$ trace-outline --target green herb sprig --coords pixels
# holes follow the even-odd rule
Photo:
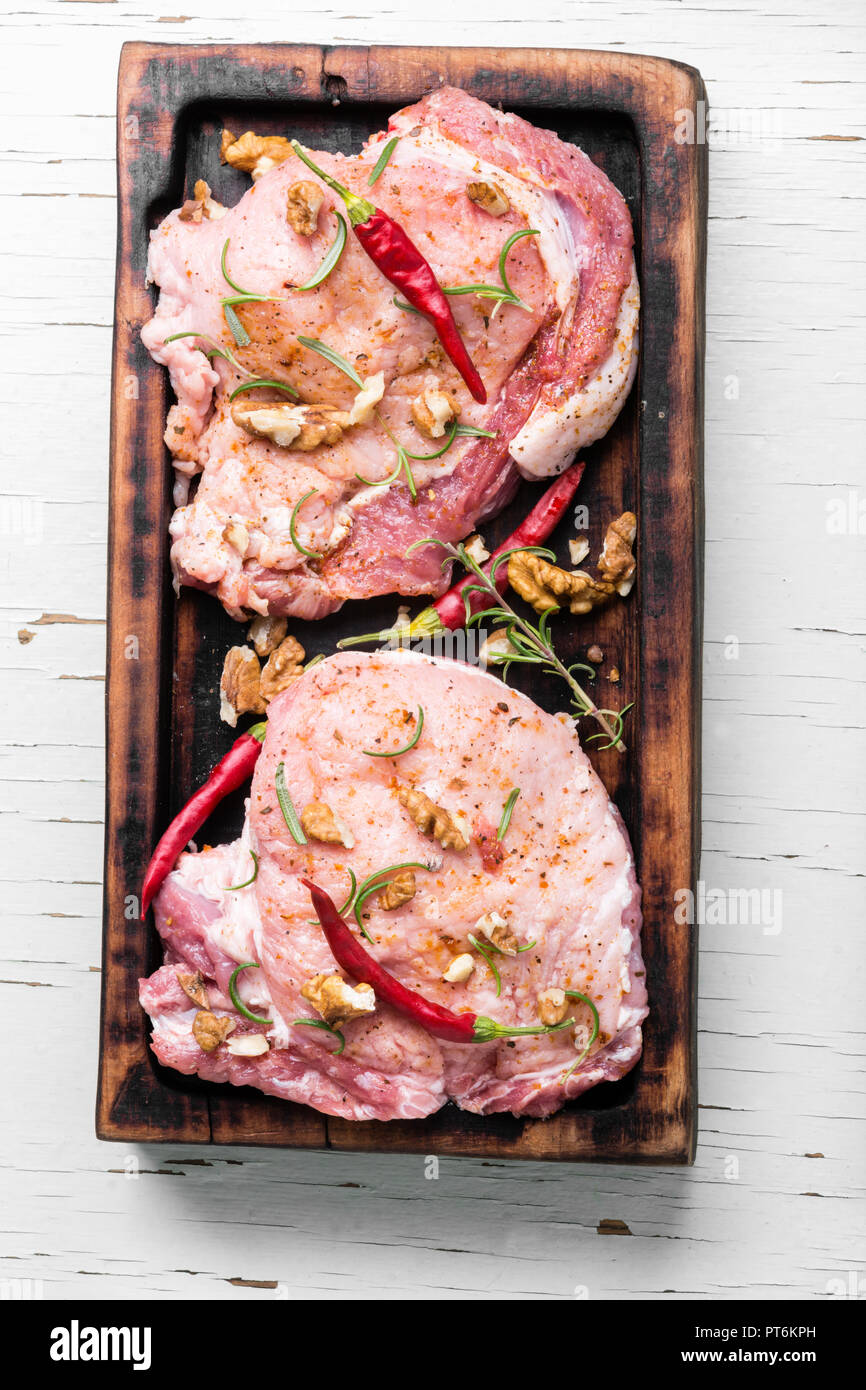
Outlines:
[[[259,870],[259,862],[258,857],[254,851],[250,850],[250,854],[253,861],[254,867],[252,875],[246,880],[239,884],[229,886],[225,891],[238,891],[249,886],[256,881]]]
[[[624,715],[632,705],[621,711],[599,708],[575,678],[574,671],[581,670],[594,674],[594,669],[581,663],[573,663],[567,667],[561,662],[554,649],[549,628],[551,617],[560,610],[555,605],[542,614],[537,625],[518,614],[495,587],[497,569],[518,551],[540,555],[552,561],[557,558],[553,552],[542,547],[515,547],[501,553],[486,573],[469,554],[463,542],[457,545],[434,538],[425,538],[414,543],[406,552],[407,556],[418,547],[432,544],[443,548],[446,557],[442,566],[455,559],[475,577],[463,590],[467,627],[485,620],[501,623],[505,629],[509,646],[502,660],[504,677],[513,664],[531,664],[560,677],[570,689],[575,720],[590,716],[598,723],[607,741],[601,746],[605,749],[614,748],[620,753],[627,751],[622,736]],[[476,591],[493,603],[472,614],[470,595]]]
[[[424,724],[424,711],[423,706],[419,706],[416,718],[416,726],[414,734],[411,740],[401,748],[389,751],[365,750],[361,751],[367,756],[379,758],[394,758],[406,753],[416,746],[420,739]]]
[[[296,527],[297,519],[300,508],[311,497],[318,494],[318,489],[312,488],[298,500],[293,509],[290,520],[289,527],[290,536],[293,545],[298,552],[308,558],[317,559],[323,558],[323,553],[306,548],[297,540]]]
[[[237,1012],[252,1022],[263,1024],[272,1024],[272,1019],[254,1015],[241,1001],[236,984],[237,978],[240,973],[251,968],[261,968],[259,962],[247,962],[237,966],[230,978],[228,986],[228,991],[233,1005]]]
[[[286,785],[284,763],[280,760],[275,771],[275,787],[280,807],[286,824],[292,837],[298,845],[304,845],[308,843]]]

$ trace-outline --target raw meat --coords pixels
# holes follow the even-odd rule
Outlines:
[[[420,1117],[434,1112],[450,1098],[467,1111],[545,1116],[599,1081],[617,1079],[637,1062],[647,1005],[640,949],[640,897],[628,837],[567,716],[550,716],[485,672],[456,663],[398,650],[333,656],[310,670],[270,705],[267,738],[254,775],[243,836],[233,844],[183,855],[157,897],[155,910],[167,963],[142,985],[141,1000],[153,1019],[153,1048],[163,1064],[214,1080],[250,1085],[334,1115],[360,1120]],[[589,1034],[590,1011],[574,1001],[575,1030],[480,1045],[443,1044],[387,1006],[345,1024],[346,1052],[334,1057],[334,1040],[318,1029],[292,1025],[294,1019],[317,1017],[300,991],[307,980],[336,967],[298,875],[310,876],[340,904],[348,891],[350,866],[358,879],[403,861],[423,861],[412,900],[388,912],[372,896],[365,907],[373,954],[405,985],[457,1011],[468,1009],[516,1026],[538,1024],[537,995],[548,988],[575,989],[593,998],[600,1015],[600,1041],[567,1081],[562,1080]],[[279,810],[274,777],[282,761],[290,799],[299,813],[311,802],[326,803],[352,834],[354,845],[295,842]],[[414,787],[458,818],[471,842],[466,850],[446,849],[420,832],[398,799],[400,787]],[[228,1043],[203,1053],[191,1033],[196,1007],[179,987],[177,974],[199,970],[208,984],[210,1009],[239,1023]],[[504,988],[498,998],[492,972],[466,939],[488,913],[498,913],[531,950],[497,958]],[[226,992],[234,965],[252,960],[261,966],[238,977],[246,1006],[273,1019],[272,1028],[237,1018]],[[482,851],[482,840],[498,823],[512,787],[521,788],[504,841],[502,864]],[[404,746],[418,705],[424,706],[424,730],[415,748],[396,759],[369,757],[364,751]],[[264,1032],[271,1046],[262,1057],[234,1057],[228,1044],[243,1032]],[[476,964],[466,983],[447,983],[442,976],[454,957],[469,951]],[[252,847],[259,857],[259,875],[249,888],[226,892],[250,876]]]
[[[290,293],[316,270],[335,236],[341,202],[327,187],[314,236],[299,236],[286,222],[287,189],[314,176],[293,156],[267,173],[223,216],[194,222],[173,211],[152,234],[148,275],[160,286],[159,306],[141,336],[154,358],[168,367],[177,401],[169,413],[166,437],[177,471],[171,557],[177,580],[214,593],[234,617],[271,612],[311,619],[337,609],[344,600],[385,593],[440,593],[448,582],[432,549],[405,556],[409,544],[426,534],[458,540],[510,500],[520,473],[531,478],[555,474],[610,426],[631,387],[637,359],[638,294],[629,214],[620,193],[580,150],[510,114],[504,114],[456,89],[443,89],[401,112],[357,156],[314,155],[319,164],[359,194],[370,195],[367,179],[390,132],[401,138],[372,193],[379,205],[403,224],[444,285],[499,282],[499,252],[514,231],[538,229],[515,244],[506,261],[510,283],[530,309],[469,295],[451,299],[459,327],[488,390],[488,406],[477,406],[443,353],[428,321],[395,306],[393,289],[351,235],[337,269],[312,292]],[[338,370],[298,343],[298,335],[321,339],[348,359],[364,380],[384,372],[385,394],[372,421],[349,428],[339,441],[302,453],[248,434],[232,418],[228,396],[244,378],[227,361],[205,357],[201,339],[164,340],[192,329],[231,346],[246,372],[293,383],[306,403],[349,409],[355,390]],[[430,387],[453,397],[461,422],[495,432],[495,438],[458,438],[440,459],[412,464],[420,495],[415,505],[403,480],[383,488],[363,485],[388,478],[397,460],[392,435],[414,454],[432,454],[442,443],[419,434],[409,413],[413,399]],[[237,306],[252,343],[235,349],[219,302],[230,291],[220,270],[220,253],[228,238],[228,271],[239,286],[285,299]],[[466,197],[468,181],[495,183],[511,206],[495,218]],[[296,527],[301,544],[325,558],[307,559],[294,545],[288,528],[296,502],[313,488]]]

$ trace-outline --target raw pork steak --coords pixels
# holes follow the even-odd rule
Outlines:
[[[166,947],[165,965],[141,985],[141,1001],[152,1017],[154,1051],[165,1065],[210,1079],[254,1086],[331,1114],[359,1120],[423,1117],[452,1099],[470,1112],[546,1116],[595,1083],[624,1075],[639,1058],[646,996],[640,950],[640,897],[627,835],[567,716],[551,716],[478,669],[413,653],[387,651],[331,657],[306,673],[270,706],[267,738],[255,772],[243,835],[236,843],[183,855],[158,896],[154,912]],[[340,904],[348,894],[350,866],[359,882],[375,871],[410,860],[430,865],[416,872],[416,896],[395,910],[384,911],[374,895],[365,904],[373,954],[406,986],[456,1011],[471,1010],[513,1025],[537,1025],[538,993],[549,988],[576,989],[593,999],[600,1016],[599,1040],[566,1082],[562,1079],[587,1041],[591,1017],[586,1004],[573,1003],[574,1030],[488,1044],[446,1045],[385,1005],[345,1025],[346,1049],[340,1057],[329,1034],[292,1021],[317,1017],[300,988],[313,976],[336,968],[298,875],[309,875]],[[291,799],[299,814],[310,802],[326,803],[352,834],[354,846],[294,841],[278,806],[274,776],[281,761]],[[421,791],[459,820],[471,842],[465,850],[445,849],[419,831],[398,797],[407,786]],[[198,970],[205,979],[211,1012],[235,1020],[235,1031],[213,1051],[202,1051],[191,1032],[197,1010],[177,978]],[[487,913],[499,913],[529,950],[495,957],[503,979],[500,997],[489,965],[467,940]],[[249,1010],[272,1017],[272,1026],[257,1026],[234,1013],[226,987],[237,962],[261,964],[238,977]],[[499,865],[488,852],[510,791],[520,787]],[[398,758],[373,758],[363,752],[404,746],[419,703],[425,714],[418,745]],[[262,1056],[234,1056],[237,1037],[263,1032],[270,1046]],[[475,967],[464,984],[442,979],[453,958],[469,951]],[[227,893],[251,875],[251,848],[259,857],[259,873],[251,886]]]
[[[506,260],[509,282],[528,308],[465,294],[450,300],[459,326],[488,392],[488,405],[475,404],[425,319],[396,306],[392,287],[351,235],[337,267],[317,289],[291,293],[314,274],[335,237],[342,203],[326,186],[315,235],[301,236],[287,222],[287,192],[298,180],[317,181],[293,154],[261,177],[230,211],[213,204],[198,222],[173,211],[152,234],[148,275],[160,286],[159,306],[141,336],[154,358],[168,367],[177,401],[169,413],[166,437],[177,472],[171,561],[179,581],[214,593],[234,617],[271,612],[316,619],[348,599],[387,593],[440,593],[448,581],[430,547],[406,559],[408,545],[427,534],[457,540],[509,501],[519,478],[554,475],[611,426],[630,388],[636,365],[638,301],[629,213],[619,192],[580,150],[510,114],[504,114],[456,89],[443,89],[401,112],[354,157],[316,153],[315,161],[353,190],[374,200],[404,226],[445,286],[499,282],[499,254],[512,233],[532,228],[539,233],[516,241]],[[231,347],[246,374],[292,383],[305,403],[349,409],[356,390],[340,371],[298,341],[299,335],[321,340],[344,356],[366,381],[383,372],[385,392],[372,419],[348,428],[338,441],[301,452],[249,434],[233,418],[229,396],[246,378],[224,359],[207,360],[204,337],[169,338],[194,331]],[[432,455],[443,443],[419,433],[411,415],[412,402],[429,389],[449,394],[462,422],[492,432],[493,438],[458,437],[441,458],[411,464],[420,495],[414,505],[404,479],[376,488],[395,469],[397,439],[413,454]],[[235,349],[220,302],[232,293],[221,272],[221,251],[228,239],[227,269],[237,286],[283,300],[236,307],[251,343]],[[505,215],[493,216],[466,196],[472,182],[496,186],[509,202]],[[388,134],[401,137],[372,194],[366,183]],[[312,560],[295,547],[289,530],[294,507],[312,489],[296,520],[300,545],[323,556]],[[259,391],[238,401],[285,402],[287,397]]]

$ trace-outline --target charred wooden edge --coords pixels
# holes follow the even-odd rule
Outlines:
[[[593,51],[322,47],[281,45],[174,46],[131,42],[122,49],[118,87],[118,214],[116,322],[113,346],[106,705],[107,768],[102,1000],[96,1132],[104,1140],[208,1142],[391,1151],[519,1158],[677,1164],[693,1161],[697,1104],[695,1003],[697,955],[695,929],[668,944],[664,981],[680,1009],[672,1020],[649,1014],[638,1083],[626,1104],[594,1110],[569,1107],[545,1122],[472,1116],[448,1106],[426,1121],[360,1124],[332,1119],[263,1095],[177,1080],[152,1061],[136,978],[148,969],[145,925],[123,916],[125,897],[137,887],[168,787],[161,716],[167,704],[167,557],[164,510],[170,485],[164,478],[145,487],[153,457],[163,461],[164,374],[149,362],[136,331],[151,306],[143,281],[148,209],[171,188],[176,124],[186,111],[212,101],[404,104],[447,81],[491,102],[537,110],[579,108],[625,116],[632,122],[641,160],[641,245],[654,253],[640,257],[643,309],[638,397],[648,356],[667,384],[665,419],[645,409],[640,419],[640,507],[647,543],[641,548],[640,639],[645,661],[649,618],[663,636],[666,668],[654,684],[642,674],[637,713],[642,747],[673,774],[662,811],[658,780],[639,778],[639,814],[676,848],[664,882],[643,854],[643,891],[658,902],[659,920],[673,930],[672,890],[695,886],[700,848],[700,676],[703,516],[703,371],[707,172],[707,145],[673,143],[676,113],[707,99],[698,71],[657,57]],[[143,387],[138,400],[125,401],[120,384],[132,372]],[[126,661],[121,647],[129,634],[139,638],[142,662]],[[652,318],[666,291],[673,316]],[[659,537],[666,529],[676,536],[663,553]],[[649,525],[659,512],[664,525],[653,532]]]

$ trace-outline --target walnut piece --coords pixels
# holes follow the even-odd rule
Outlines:
[[[263,1055],[269,1052],[269,1044],[267,1038],[262,1033],[246,1033],[234,1038],[230,1038],[227,1043],[227,1051],[232,1055],[244,1057],[250,1057]]]
[[[353,849],[355,841],[352,832],[342,819],[324,802],[311,802],[303,810],[301,816],[301,827],[308,838],[324,843],[339,844],[348,849]]]
[[[483,181],[472,181],[466,187],[467,198],[494,217],[501,217],[510,210],[510,202],[503,190],[497,184]]]
[[[200,223],[204,220],[218,220],[225,216],[227,208],[212,198],[210,187],[205,180],[197,180],[194,186],[194,195],[193,199],[185,201],[178,214],[179,220],[185,222]]]
[[[409,813],[412,820],[420,832],[439,841],[443,848],[461,851],[468,847],[469,840],[452,814],[432,801],[427,795],[417,789],[409,787],[401,787],[398,792],[398,801]]]
[[[572,614],[586,613],[610,600],[616,592],[613,585],[596,581],[584,571],[569,573],[539,556],[522,551],[513,553],[508,562],[508,579],[514,590],[540,614],[552,608],[567,606]]]
[[[354,989],[338,974],[316,974],[301,987],[301,996],[307,1000],[329,1026],[339,1028],[353,1019],[373,1013],[376,1007],[375,993],[369,984],[361,983]]]
[[[590,547],[589,540],[584,536],[569,539],[568,544],[570,559],[573,566],[579,566],[589,553]]]
[[[470,953],[463,953],[453,959],[443,974],[443,980],[450,983],[464,983],[469,979],[475,968],[475,963]]]
[[[362,388],[356,395],[348,416],[348,425],[367,424],[373,417],[376,405],[382,400],[385,389],[385,373],[381,371],[364,380]]]
[[[221,137],[220,160],[241,171],[250,173],[254,181],[294,154],[291,144],[284,136],[259,136],[249,130],[236,139],[229,131],[224,129]]]
[[[209,1010],[209,998],[202,973],[198,970],[192,973],[187,973],[177,970],[178,983],[186,995],[201,1009]]]
[[[287,629],[287,621],[286,617],[258,616],[250,624],[247,634],[249,640],[260,658],[266,658],[280,646],[286,637]],[[303,660],[304,652],[301,648],[299,660]]]
[[[236,1022],[229,1018],[219,1017],[208,1010],[201,1010],[196,1014],[192,1024],[192,1033],[201,1050],[208,1053],[214,1051],[236,1027]]]
[[[226,655],[220,685],[220,718],[232,727],[236,727],[238,716],[245,713],[263,714],[267,708],[261,693],[261,671],[259,661],[254,651],[246,646],[230,648]]]
[[[317,231],[318,217],[324,198],[323,190],[317,184],[307,180],[301,180],[291,185],[287,192],[287,219],[294,232],[304,237],[310,237]]]
[[[233,520],[224,527],[222,534],[223,540],[234,549],[241,558],[245,557],[249,548],[250,537],[247,528],[240,522]]]
[[[553,1026],[563,1022],[569,1013],[569,1002],[563,990],[558,988],[549,988],[537,994],[537,1010],[540,1021],[547,1026]]]
[[[637,522],[633,513],[625,512],[608,527],[602,552],[597,565],[598,579],[581,570],[569,572],[536,555],[520,550],[511,555],[508,564],[508,577],[511,585],[539,614],[552,607],[568,607],[572,614],[584,614],[606,603],[617,594],[624,597],[629,593],[634,581],[636,563],[631,549],[636,533]]]
[[[411,417],[418,430],[428,438],[434,439],[443,437],[451,424],[457,412],[454,403],[446,393],[434,387],[428,387],[411,402]]]
[[[519,941],[509,923],[495,910],[480,916],[475,925],[475,932],[483,935],[502,953],[508,955],[517,955],[519,948]]]
[[[378,904],[385,911],[395,910],[411,900],[415,896],[416,888],[416,881],[414,871],[410,869],[397,872],[377,897]]]
[[[602,552],[597,563],[597,568],[602,580],[615,586],[617,593],[625,598],[633,586],[636,564],[632,549],[636,534],[637,522],[635,515],[630,512],[625,512],[608,527]]]
[[[293,636],[287,636],[277,649],[271,654],[261,673],[260,694],[266,705],[303,674],[304,649]]]
[[[232,408],[232,420],[250,434],[269,439],[280,447],[300,451],[310,451],[324,444],[333,444],[337,442],[350,422],[346,412],[315,405],[266,405],[236,402]]]
[[[596,665],[602,664],[604,658],[604,654],[602,649],[597,644],[593,644],[587,649],[586,656],[588,661]]]

